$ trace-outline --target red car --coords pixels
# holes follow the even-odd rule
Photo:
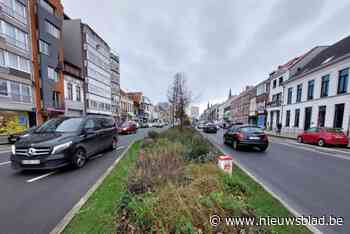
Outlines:
[[[327,145],[334,145],[346,147],[349,143],[349,139],[347,137],[341,129],[329,128],[318,128],[314,127],[316,128],[311,128],[303,132],[302,134],[298,135],[297,140],[299,143],[303,143],[316,144],[321,147],[323,147]]]
[[[125,122],[119,127],[118,132],[121,134],[128,134],[137,133],[137,124],[135,122],[131,121],[126,121],[128,122]]]

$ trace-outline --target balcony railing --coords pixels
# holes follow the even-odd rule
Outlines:
[[[8,93],[8,95],[0,95],[0,101],[19,102],[17,103],[32,103],[32,96],[23,95],[12,93]]]
[[[22,16],[22,15],[17,12],[9,6],[6,4],[2,2],[0,2],[0,12],[4,12],[7,15],[17,20],[21,23],[25,25],[27,24],[27,18]]]
[[[282,101],[280,100],[277,100],[269,102],[267,104],[268,107],[278,107],[282,105]]]

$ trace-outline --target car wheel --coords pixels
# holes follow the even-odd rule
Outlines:
[[[299,143],[303,143],[303,140],[301,136],[300,135],[297,139],[298,144]]]
[[[239,150],[238,142],[235,140],[233,142],[233,149],[238,150]]]
[[[87,160],[85,150],[82,148],[78,148],[75,153],[73,157],[73,164],[75,168],[80,168],[84,167],[85,164]]]
[[[325,141],[323,139],[319,139],[317,143],[318,146],[323,147],[325,146]]]

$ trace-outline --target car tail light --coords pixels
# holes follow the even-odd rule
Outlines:
[[[261,136],[261,139],[265,141],[269,139],[268,138],[266,134],[265,134]]]

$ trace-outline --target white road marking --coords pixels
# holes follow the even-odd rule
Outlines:
[[[57,171],[53,171],[51,172],[46,174],[33,178],[26,181],[27,183],[31,183],[47,177],[56,173],[57,173]]]
[[[10,164],[12,162],[10,161],[6,161],[8,162],[4,162],[0,163],[0,166]]]
[[[120,150],[125,148],[125,146],[119,146],[119,148],[118,146],[116,150]]]

